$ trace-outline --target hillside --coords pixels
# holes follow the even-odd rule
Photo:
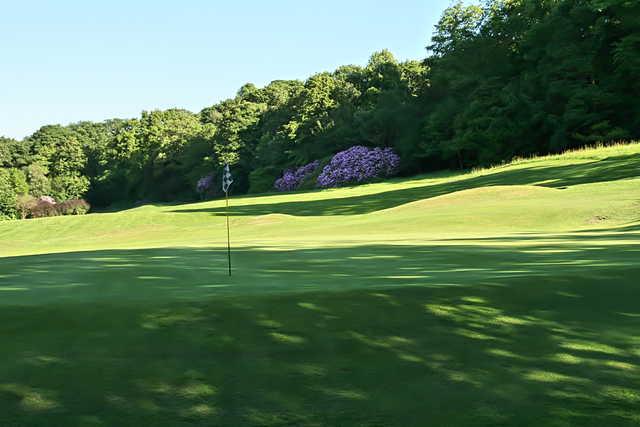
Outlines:
[[[574,151],[562,155],[525,159],[498,167],[463,173],[450,172],[333,190],[230,198],[234,276],[226,277],[226,234],[223,199],[184,205],[149,205],[125,211],[0,223],[0,335],[4,345],[0,357],[0,425],[70,425],[340,425],[445,425],[634,425],[640,421],[640,357],[638,287],[640,240],[640,143]]]
[[[523,160],[503,166],[464,174],[446,173],[347,188],[310,192],[231,198],[231,210],[234,247],[266,246],[311,245],[321,242],[326,245],[365,242],[401,242],[434,238],[488,236],[522,232],[615,231],[616,227],[631,226],[640,219],[637,203],[639,198],[640,143],[603,148],[579,150],[562,155]],[[5,256],[111,248],[145,248],[175,246],[223,246],[226,242],[224,199],[194,204],[146,206],[114,213],[94,214],[83,217],[61,217],[0,223],[0,240],[3,244],[0,255]]]

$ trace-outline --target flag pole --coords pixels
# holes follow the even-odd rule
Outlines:
[[[231,258],[230,237],[229,212],[229,208],[228,191],[225,192],[226,208],[226,215],[227,235],[227,239],[228,267],[228,274],[231,278],[232,271],[231,270]]]

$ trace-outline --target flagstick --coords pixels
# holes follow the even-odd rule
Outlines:
[[[229,209],[228,192],[225,192],[226,206],[226,223],[227,227],[228,259],[228,273],[230,277],[231,275],[231,258],[230,241],[230,237],[229,216]]]

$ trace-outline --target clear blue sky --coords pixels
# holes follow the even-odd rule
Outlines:
[[[0,135],[22,138],[45,124],[76,122],[82,120],[102,120],[115,117],[137,117],[142,110],[179,107],[195,111],[234,95],[242,83],[251,82],[261,86],[275,79],[303,79],[316,72],[331,70],[342,64],[365,64],[370,53],[387,47],[400,59],[423,58],[434,25],[451,0],[326,0],[322,1],[280,0],[261,1],[151,0],[23,0],[3,2],[0,20]]]

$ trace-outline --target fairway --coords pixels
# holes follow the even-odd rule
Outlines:
[[[227,277],[224,199],[190,204],[147,205],[117,212],[0,222],[0,426],[427,426],[632,426],[640,423],[640,143],[574,151],[561,155],[520,160],[502,166],[465,173],[447,172],[332,190],[234,197],[230,201],[233,277]]]

